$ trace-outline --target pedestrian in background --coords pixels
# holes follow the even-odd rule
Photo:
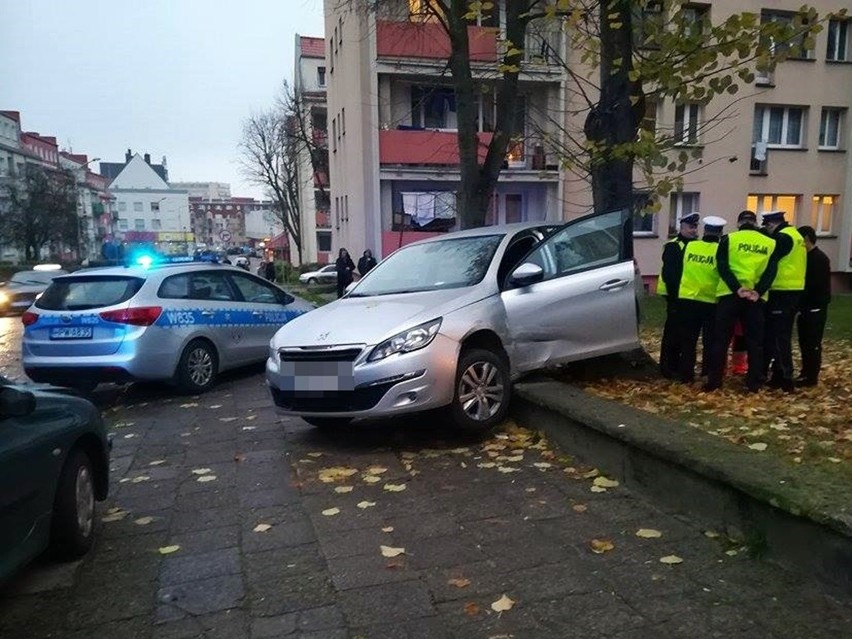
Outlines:
[[[376,266],[376,260],[373,256],[371,251],[368,248],[359,259],[357,269],[360,276],[363,277]]]
[[[766,294],[777,273],[778,258],[775,241],[757,229],[755,212],[745,210],[740,213],[737,220],[738,230],[721,239],[715,256],[720,279],[718,288],[714,338],[705,391],[712,391],[721,388],[728,351],[736,322],[741,321],[746,342],[748,357],[747,389],[752,392],[758,391],[764,382],[763,371],[763,358]]]
[[[719,276],[716,264],[716,255],[720,239],[726,220],[720,217],[711,216],[704,218],[704,238],[691,241],[686,244],[683,254],[683,266],[679,289],[678,302],[679,306],[680,362],[678,377],[683,383],[693,383],[695,376],[695,367],[697,356],[697,346],[699,335],[703,335],[703,357],[706,369],[712,347],[712,338],[714,327]]]
[[[766,321],[764,373],[768,378],[771,373],[768,384],[771,388],[779,388],[789,393],[794,392],[792,345],[792,334],[801,296],[805,286],[807,254],[803,238],[797,229],[785,222],[785,213],[781,211],[763,213],[763,227],[776,242],[779,259],[777,273],[770,287],[767,305],[767,317]]]
[[[342,297],[346,288],[353,280],[353,273],[355,270],[355,265],[348,252],[345,248],[340,247],[338,257],[335,262],[337,279],[337,295],[338,299]]]
[[[827,308],[831,298],[831,271],[829,258],[816,246],[817,240],[815,230],[809,226],[803,226],[798,229],[803,238],[807,254],[805,286],[800,302],[797,321],[798,337],[801,353],[801,367],[799,376],[795,381],[798,386],[808,387],[817,385],[822,362],[821,347],[827,316]]]
[[[276,267],[274,257],[270,257],[265,266],[265,272],[264,276],[268,281],[273,282],[276,280]]]
[[[681,217],[679,234],[665,244],[662,255],[662,265],[657,284],[657,294],[666,297],[666,318],[663,331],[660,356],[660,372],[666,379],[674,379],[678,376],[680,368],[680,347],[678,305],[679,287],[683,269],[683,253],[688,243],[697,238],[700,215],[695,212]]]

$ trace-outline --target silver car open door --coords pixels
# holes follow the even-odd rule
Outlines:
[[[569,361],[628,350],[638,345],[638,325],[634,284],[635,272],[632,253],[631,213],[626,210],[588,216],[570,222],[538,245],[523,259],[508,278],[501,293],[512,343],[511,354],[514,369],[521,372]]]

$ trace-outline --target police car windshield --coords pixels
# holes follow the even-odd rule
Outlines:
[[[125,302],[134,296],[144,283],[144,279],[134,277],[118,276],[92,276],[66,277],[55,280],[35,303],[36,307],[43,310],[62,311],[70,311],[89,310],[111,306]]]

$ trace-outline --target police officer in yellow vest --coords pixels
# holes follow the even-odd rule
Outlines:
[[[768,385],[773,388],[779,388],[787,392],[794,392],[792,345],[792,333],[801,295],[804,291],[807,259],[807,252],[802,235],[797,229],[786,222],[784,211],[771,211],[763,214],[763,226],[769,236],[775,240],[778,246],[779,258],[777,274],[769,290],[764,348],[765,352],[764,373],[768,375],[771,369]]]
[[[704,362],[709,365],[709,353],[712,348],[712,339],[715,316],[719,275],[716,266],[716,255],[722,233],[726,220],[720,217],[710,216],[703,219],[704,235],[702,239],[689,242],[684,249],[683,258],[683,270],[679,288],[680,346],[681,356],[679,374],[679,379],[685,383],[693,383],[695,376],[696,353],[699,334],[704,336]]]
[[[660,358],[660,373],[668,379],[675,379],[679,376],[681,355],[679,334],[680,320],[678,313],[679,288],[683,267],[683,253],[686,245],[697,238],[700,215],[696,213],[691,213],[681,217],[679,232],[677,236],[665,244],[662,256],[662,267],[658,279],[656,293],[666,297],[666,318],[663,331]]]
[[[715,332],[707,382],[704,388],[708,392],[721,387],[728,350],[736,322],[740,319],[743,328],[748,358],[748,372],[746,381],[749,391],[756,392],[764,382],[764,362],[763,358],[766,294],[776,276],[779,257],[776,250],[776,241],[763,233],[756,227],[757,219],[753,211],[742,211],[737,220],[738,230],[721,239],[716,254],[716,262],[720,280],[718,285]]]

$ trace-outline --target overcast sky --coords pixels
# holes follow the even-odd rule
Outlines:
[[[241,122],[252,110],[270,105],[283,78],[292,79],[295,47],[294,34],[323,36],[322,0],[0,0],[0,109],[21,111],[23,129],[57,137],[61,147],[108,161],[123,161],[125,150],[149,154],[158,161],[167,155],[170,180],[230,182],[233,195],[262,196],[261,190],[243,181],[236,162]]]

